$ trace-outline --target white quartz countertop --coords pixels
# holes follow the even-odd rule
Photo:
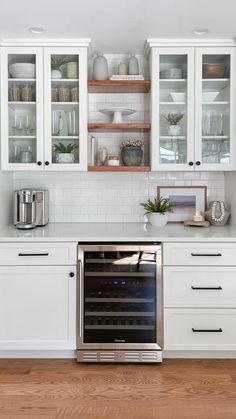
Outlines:
[[[17,230],[13,225],[0,230],[0,242],[43,241],[50,241],[55,242],[59,241],[78,242],[89,242],[122,241],[127,242],[131,241],[146,242],[156,241],[165,242],[199,242],[203,241],[210,242],[236,242],[236,228],[231,226],[202,228],[198,227],[185,227],[181,224],[169,224],[162,228],[157,228],[148,224],[136,223],[50,223],[44,227],[40,227],[27,231]]]

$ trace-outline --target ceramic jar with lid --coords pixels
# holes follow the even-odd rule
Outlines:
[[[109,155],[108,158],[108,166],[119,166],[120,164],[119,156],[117,155]]]
[[[98,54],[94,60],[93,65],[93,79],[96,80],[107,80],[109,76],[108,71],[108,64],[106,58],[100,53],[98,53]]]

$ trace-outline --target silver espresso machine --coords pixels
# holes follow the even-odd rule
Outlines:
[[[43,226],[47,224],[49,220],[49,195],[48,190],[38,190],[26,189],[22,189],[14,192],[14,225],[19,229],[30,229],[34,228],[38,226]]]

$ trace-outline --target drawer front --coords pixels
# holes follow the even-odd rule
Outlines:
[[[215,308],[236,308],[236,267],[183,267],[178,266],[174,267],[164,267],[164,307],[187,307],[192,308],[196,307]]]
[[[226,309],[174,309],[164,309],[164,350],[236,350],[236,310]]]
[[[77,252],[77,243],[34,243],[0,243],[0,265],[57,265],[76,264]]]
[[[232,266],[236,266],[236,243],[231,243],[227,244],[223,243],[164,243],[164,249],[163,256],[164,264],[169,266],[174,265],[194,265],[198,266],[203,265],[216,266],[225,265]]]

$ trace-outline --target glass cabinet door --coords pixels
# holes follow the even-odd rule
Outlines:
[[[42,48],[16,48],[11,47],[2,49],[1,82],[1,120],[2,126],[1,130],[2,134],[2,170],[24,170],[28,168],[32,170],[41,169],[43,156],[43,95],[42,91],[43,85],[42,79],[43,75],[43,71]]]
[[[233,117],[235,96],[235,65],[234,48],[196,48],[196,124],[195,163],[198,169],[207,170],[214,170],[218,169],[225,170],[232,170],[235,166],[235,148],[233,151],[235,140],[235,118]]]
[[[153,137],[152,142],[154,146],[153,160],[152,169],[170,170],[193,169],[194,135],[194,48],[158,48],[156,59],[153,60],[153,72],[155,71],[153,86],[153,117],[152,125]]]
[[[87,168],[85,146],[87,141],[86,134],[86,113],[87,99],[86,95],[87,77],[86,61],[84,58],[85,51],[82,51],[78,48],[45,48],[45,89],[46,93],[45,110],[45,164],[49,170],[58,170],[59,166],[65,170],[69,170]],[[83,103],[82,110],[80,104]]]

